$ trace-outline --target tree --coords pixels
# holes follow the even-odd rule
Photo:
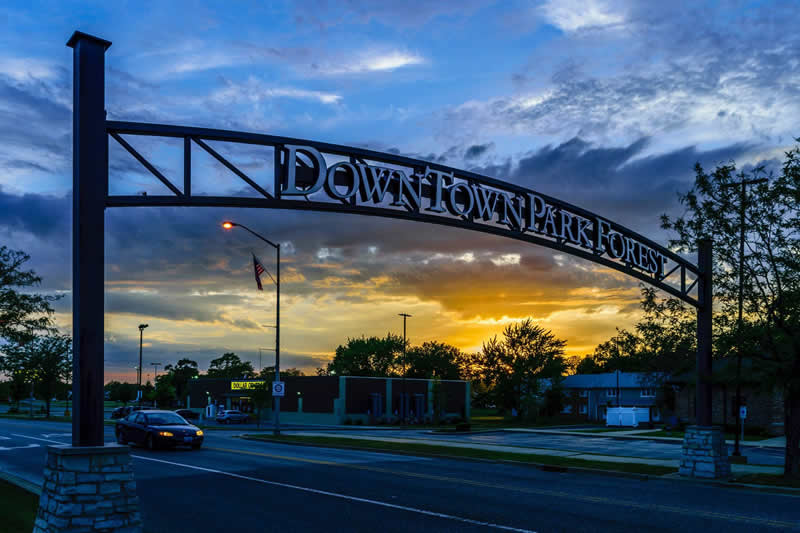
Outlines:
[[[460,379],[462,372],[462,367],[465,363],[465,357],[458,348],[447,344],[434,341],[430,341],[408,349],[407,354],[407,366],[406,377],[430,379],[436,377],[440,379],[453,380]]]
[[[126,404],[131,401],[136,397],[137,385],[133,383],[123,383],[116,381],[111,381],[105,385],[104,390],[109,392],[110,399],[114,401],[118,401]]]
[[[185,397],[188,390],[188,384],[190,380],[199,376],[198,364],[195,361],[185,358],[178,360],[176,365],[169,364],[164,367],[165,373],[170,375],[172,383],[175,389],[176,396],[181,403]]]
[[[0,371],[10,378],[10,390],[12,401],[16,402],[16,408],[19,409],[19,403],[30,391],[30,385],[31,380],[30,369],[28,358],[28,354],[21,345],[14,343],[10,343],[1,347],[3,356],[0,360]]]
[[[219,358],[212,360],[208,369],[207,376],[211,378],[224,378],[228,379],[249,378],[253,377],[255,373],[254,369],[251,363],[247,361],[243,361],[234,353],[229,352],[224,354]]]
[[[269,367],[264,367],[258,375],[259,379],[263,379],[267,382],[271,382],[275,380],[275,366],[267,366]],[[282,369],[280,373],[281,374],[281,378],[295,376],[304,376],[304,373],[300,370],[296,368],[290,368],[286,369]]]
[[[173,374],[166,373],[157,377],[155,387],[150,396],[155,403],[163,408],[170,406],[176,397],[176,389],[173,383]]]
[[[785,154],[785,159],[778,175],[767,175],[762,165],[746,171],[737,171],[735,164],[717,166],[710,175],[697,163],[693,189],[679,197],[686,208],[685,214],[677,219],[662,216],[662,226],[676,235],[669,243],[677,251],[687,253],[694,251],[699,238],[712,238],[714,247],[714,295],[718,313],[726,318],[717,322],[727,327],[718,333],[734,340],[727,343],[731,350],[717,356],[730,357],[738,354],[753,361],[750,379],[756,376],[766,387],[780,390],[783,394],[786,440],[784,473],[786,477],[800,478],[800,318],[800,252],[800,148],[796,146]],[[744,229],[739,216],[742,200],[739,182],[768,176],[768,181],[746,188]],[[741,327],[731,317],[737,316],[739,299],[739,269],[744,271],[743,288],[744,321]],[[741,262],[739,248],[740,230],[744,232],[746,254]],[[761,339],[756,343],[746,343],[748,337]]]
[[[499,341],[496,336],[484,343],[478,362],[481,378],[493,392],[497,405],[506,408],[514,408],[528,415],[534,415],[533,404],[537,401],[539,393],[539,381],[544,378],[559,379],[565,370],[564,352],[565,342],[555,337],[552,332],[537,325],[529,318],[524,321],[508,325],[503,332],[503,339]]]
[[[403,338],[390,333],[384,338],[372,337],[348,338],[347,344],[337,347],[333,360],[328,364],[325,373],[329,375],[350,376],[364,376],[383,377],[395,374],[402,363]]]
[[[27,356],[29,371],[37,392],[39,396],[44,398],[46,407],[46,417],[50,416],[51,401],[61,386],[68,378],[72,371],[72,338],[65,335],[56,334],[34,338],[24,346]]]
[[[42,279],[31,270],[22,270],[23,265],[31,258],[23,252],[11,250],[5,246],[0,246],[0,337],[11,343],[23,344],[33,339],[38,333],[51,330],[53,309],[50,304],[60,298],[60,296],[45,296],[29,293],[26,289],[40,284]]]

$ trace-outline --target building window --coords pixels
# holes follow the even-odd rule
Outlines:
[[[572,405],[568,404],[567,404],[563,406],[562,410],[562,414],[571,414],[572,412]]]
[[[588,408],[586,404],[581,404],[579,410],[580,414],[587,414],[588,412]]]
[[[612,388],[613,389],[607,389],[606,391],[606,395],[609,397],[616,397],[617,395],[617,390]]]
[[[584,398],[588,397],[589,393],[588,389],[581,389],[579,395],[580,397]]]
[[[646,398],[653,398],[656,396],[656,392],[655,388],[642,388],[641,391],[641,397]]]

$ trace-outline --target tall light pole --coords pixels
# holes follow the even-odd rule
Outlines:
[[[276,357],[274,382],[280,382],[280,243],[274,243],[256,232],[245,226],[231,221],[225,221],[221,224],[224,229],[229,230],[235,227],[240,227],[261,240],[276,250],[276,276],[273,280],[276,287],[276,324],[275,349]],[[280,396],[273,396],[275,404],[275,419],[273,435],[280,435]]]
[[[138,383],[139,407],[141,407],[142,397],[142,358],[143,336],[143,332],[145,328],[150,326],[147,324],[139,324],[138,328],[140,332],[140,347],[139,354],[138,377]]]
[[[406,416],[408,409],[408,400],[406,396],[406,376],[407,372],[406,335],[406,326],[407,318],[411,318],[412,315],[405,313],[399,313],[398,316],[403,316],[403,366],[402,389],[401,414],[403,426],[405,424]]]
[[[743,304],[744,264],[745,224],[746,204],[747,200],[746,189],[747,185],[754,185],[769,182],[766,178],[747,180],[742,175],[742,181],[735,183],[722,184],[722,188],[727,188],[739,186],[740,190],[739,220],[740,226],[738,288],[737,353],[736,386],[736,407],[735,411],[736,423],[735,440],[733,456],[741,456],[740,445],[740,425],[742,421],[740,416],[741,404],[741,378],[742,348]]]
[[[154,382],[154,386],[157,387],[158,367],[159,366],[161,366],[161,363],[157,362],[151,362],[151,365],[155,367]],[[154,399],[154,406],[157,407],[157,400]]]

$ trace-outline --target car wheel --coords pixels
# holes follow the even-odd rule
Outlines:
[[[155,443],[152,435],[148,435],[145,442],[146,446],[148,450],[155,450]]]
[[[192,446],[192,450],[199,450],[201,448],[201,444],[193,444]]]

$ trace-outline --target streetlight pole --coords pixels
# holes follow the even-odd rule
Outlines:
[[[155,367],[154,384],[154,385],[157,389],[158,365],[159,367],[162,363],[155,362],[151,362],[151,365]],[[157,406],[157,400],[154,399],[154,406],[158,407]]]
[[[408,409],[408,400],[406,394],[407,355],[406,350],[406,323],[407,319],[413,316],[406,313],[399,313],[398,316],[403,316],[403,366],[402,389],[401,414],[403,426],[405,424],[406,416]]]
[[[741,338],[743,322],[743,301],[744,267],[745,224],[746,204],[747,199],[746,192],[747,185],[753,185],[768,182],[766,178],[747,180],[743,177],[742,181],[737,183],[722,184],[722,188],[728,188],[738,186],[740,187],[740,198],[739,215],[740,221],[739,263],[738,282],[738,309],[737,332],[738,339],[737,350],[736,389],[736,407],[735,411],[736,425],[734,450],[732,455],[737,456],[741,456],[740,445],[740,425],[742,421],[740,416],[741,404],[741,379],[742,349]]]
[[[274,382],[280,382],[280,265],[281,261],[280,256],[280,243],[274,243],[251,229],[241,224],[229,221],[224,221],[222,227],[228,231],[234,227],[241,227],[276,250],[276,276],[273,281],[276,287],[276,322],[275,351],[276,355],[275,374]],[[273,435],[280,435],[280,396],[273,396],[275,408],[275,419]]]
[[[142,397],[142,358],[143,336],[143,332],[145,328],[150,326],[147,324],[139,324],[138,328],[140,332],[140,346],[139,355],[138,378],[138,384],[139,406],[141,409]]]

